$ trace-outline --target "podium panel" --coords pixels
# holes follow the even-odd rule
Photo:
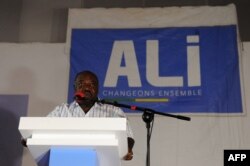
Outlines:
[[[36,117],[23,117],[20,119],[19,130],[22,136],[27,139],[27,145],[33,157],[39,166],[48,166],[49,157],[53,151],[52,149],[62,148],[71,149],[71,148],[76,149],[91,149],[95,150],[99,166],[120,166],[122,157],[127,153],[126,118],[66,118],[44,117],[40,118]]]
[[[69,147],[71,148],[61,147],[55,147],[50,149],[50,153],[49,166],[98,166],[98,162],[97,155],[96,151],[94,149],[80,148],[75,148]]]

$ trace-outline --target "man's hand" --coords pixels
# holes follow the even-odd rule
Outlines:
[[[133,138],[129,137],[127,138],[128,144],[128,152],[123,158],[123,160],[132,160],[133,158],[133,151],[132,150],[135,142]]]
[[[133,158],[133,151],[132,150],[128,152],[123,158],[125,160],[132,160]]]
[[[27,140],[23,138],[21,140],[21,144],[25,147],[27,147]]]

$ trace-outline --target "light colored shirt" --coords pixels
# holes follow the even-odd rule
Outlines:
[[[127,137],[129,137],[133,138],[133,134],[131,128],[129,124],[128,119],[123,111],[118,107],[116,107],[112,105],[97,103],[95,103],[87,113],[84,112],[80,106],[76,101],[75,101],[70,104],[64,103],[58,106],[51,112],[46,116],[51,117],[117,117],[126,118],[127,120]]]

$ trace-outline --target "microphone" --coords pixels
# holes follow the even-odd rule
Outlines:
[[[78,100],[82,100],[85,99],[85,94],[82,92],[79,91],[74,94],[74,99]]]
[[[91,102],[95,102],[99,100],[97,99],[92,99],[87,97],[89,96],[85,97],[87,96],[83,93],[84,92],[78,91],[74,94],[74,98],[77,102],[81,102],[85,101],[86,103],[86,101]]]

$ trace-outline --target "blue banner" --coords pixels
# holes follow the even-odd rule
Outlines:
[[[69,102],[73,100],[73,88],[74,78],[77,72],[84,70],[90,70],[96,73],[100,81],[99,94],[99,98],[113,100],[123,103],[152,108],[157,111],[171,113],[243,113],[242,103],[237,42],[237,33],[235,24],[227,26],[199,27],[157,28],[121,29],[73,29],[71,39],[70,73],[68,98]],[[125,110],[127,113],[131,110]]]

